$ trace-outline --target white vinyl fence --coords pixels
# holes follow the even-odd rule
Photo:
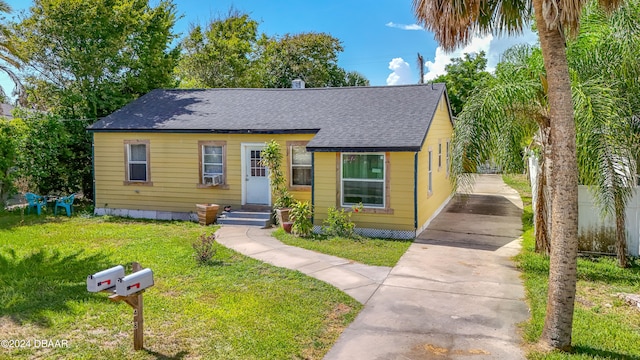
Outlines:
[[[587,236],[587,234],[600,233],[615,234],[615,221],[612,217],[602,218],[600,210],[595,203],[594,199],[587,186],[579,185],[578,194],[578,205],[579,215],[578,219],[579,231],[579,236]],[[626,213],[627,245],[628,254],[632,256],[640,256],[640,194],[639,187],[634,187],[634,195],[627,204]],[[529,161],[530,179],[532,186],[532,191],[533,205],[535,210],[536,194],[538,190],[536,179],[537,179],[538,164],[536,159],[530,156]]]

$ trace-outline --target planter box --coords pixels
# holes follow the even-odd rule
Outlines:
[[[198,220],[199,218],[199,224],[204,226],[215,223],[217,218],[217,214],[219,209],[219,204],[196,204],[197,210]]]
[[[289,222],[289,215],[290,209],[288,208],[283,208],[281,209],[276,209],[277,218],[278,224],[281,228],[285,222]]]

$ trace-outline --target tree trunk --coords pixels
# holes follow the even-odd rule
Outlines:
[[[535,220],[535,251],[538,253],[544,254],[548,256],[550,252],[550,245],[547,230],[547,209],[546,205],[547,199],[545,195],[545,188],[547,184],[546,179],[546,166],[544,156],[537,176],[536,207],[534,210]]]
[[[625,204],[620,195],[617,193],[613,196],[615,196],[615,206],[616,228],[616,249],[618,264],[621,268],[625,268],[628,266],[627,259],[626,226],[626,213]]]
[[[570,82],[563,34],[558,29],[550,30],[543,16],[542,0],[533,0],[542,53],[547,74],[550,117],[551,138],[553,145],[553,172],[550,185],[553,195],[551,209],[551,245],[548,298],[545,321],[540,343],[542,347],[549,349],[570,350],[577,273],[578,223],[577,195],[578,189],[578,173],[576,155],[576,132],[573,111]]]

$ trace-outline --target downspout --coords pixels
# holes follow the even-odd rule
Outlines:
[[[96,189],[95,168],[95,152],[94,154],[95,141],[94,136],[95,138],[95,133],[91,131],[91,163],[92,185],[93,189],[92,194],[92,198],[94,206],[94,211],[95,213],[96,201]]]
[[[314,204],[315,206],[315,185],[314,187],[315,179],[315,166],[314,162],[315,158],[315,152],[312,152],[311,155],[311,203],[312,215],[311,220],[313,225],[314,223],[314,218],[315,210]]]
[[[414,231],[418,230],[417,229],[418,223],[418,152],[415,152],[414,157]]]

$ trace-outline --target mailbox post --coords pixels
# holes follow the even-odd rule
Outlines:
[[[143,293],[145,288],[153,285],[153,275],[150,269],[144,269],[145,273],[150,273],[151,281],[145,280],[146,282],[142,286],[142,278],[137,274],[143,272],[141,265],[133,261],[132,266],[133,273],[117,280],[116,287],[116,293],[110,296],[109,299],[114,302],[123,301],[133,308],[134,346],[134,350],[143,350],[143,334],[144,324],[143,319]],[[135,278],[138,282],[131,281],[131,278]],[[145,278],[148,279],[148,274]]]
[[[139,263],[133,261],[132,266],[133,273],[126,276],[124,274],[124,267],[120,265],[102,271],[87,277],[87,287],[88,291],[93,292],[103,291],[113,293],[108,299],[115,302],[122,301],[133,308],[134,346],[134,350],[143,350],[143,331],[144,327],[143,320],[143,293],[146,288],[154,285],[153,272],[149,269],[143,269]]]

